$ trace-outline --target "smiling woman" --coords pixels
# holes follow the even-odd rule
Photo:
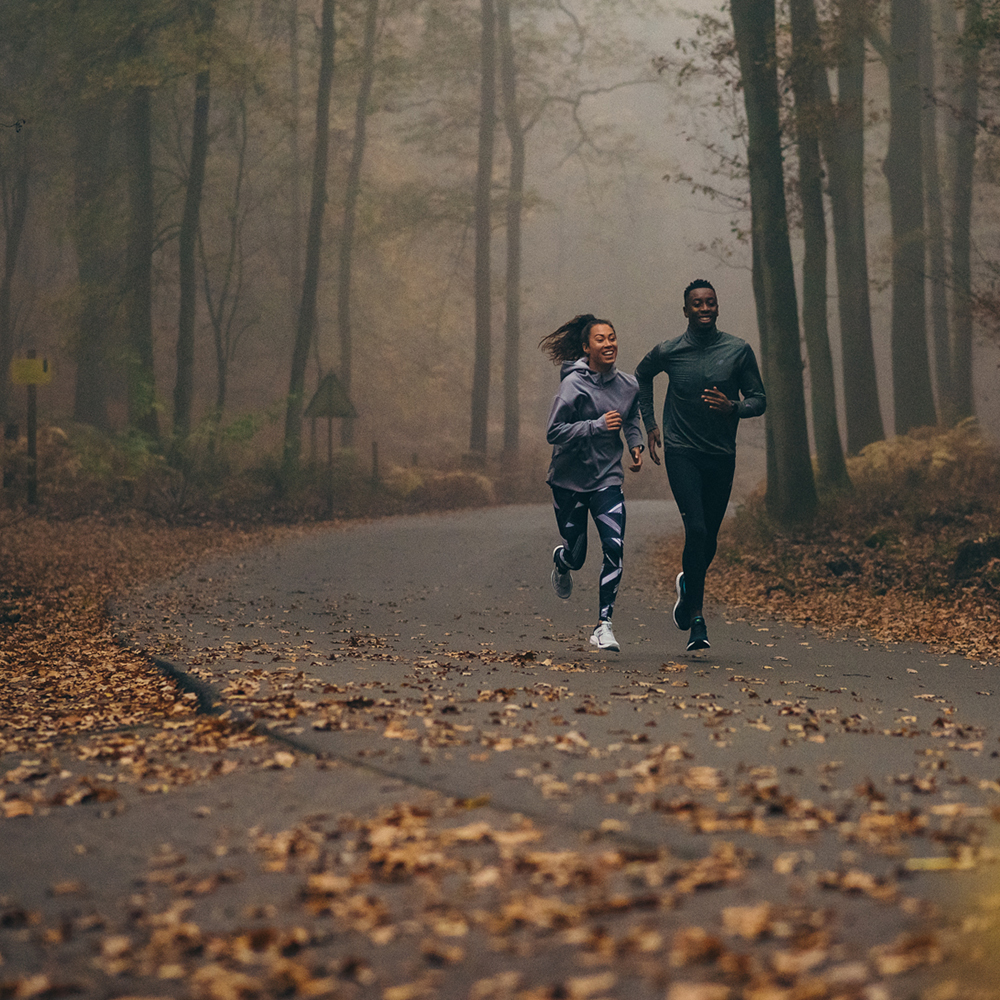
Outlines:
[[[547,440],[554,447],[547,480],[552,490],[557,523],[563,542],[553,552],[552,584],[557,596],[565,600],[572,596],[572,572],[583,567],[587,548],[588,510],[597,526],[603,552],[599,599],[599,620],[589,642],[597,648],[618,651],[620,647],[612,631],[611,620],[622,572],[625,519],[622,461],[622,431],[631,453],[631,472],[641,470],[643,445],[639,417],[638,384],[633,376],[619,372],[615,366],[618,350],[617,334],[611,322],[581,313],[539,342],[554,363],[561,363],[561,382],[548,419]]]

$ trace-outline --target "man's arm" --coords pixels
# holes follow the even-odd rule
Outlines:
[[[756,357],[752,348],[747,344],[744,351],[740,374],[740,389],[743,399],[737,403],[736,413],[741,418],[746,418],[760,416],[764,414],[766,407],[766,396]]]

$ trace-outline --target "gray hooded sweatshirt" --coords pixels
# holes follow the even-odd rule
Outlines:
[[[585,357],[572,362],[564,362],[560,371],[561,383],[552,405],[547,428],[547,442],[554,446],[547,478],[549,485],[581,492],[590,492],[611,486],[620,486],[624,480],[622,464],[622,430],[629,449],[644,446],[640,421],[638,384],[634,376],[621,372],[615,366],[605,373],[592,372]],[[621,414],[623,422],[621,431],[609,431],[603,414],[614,410]]]

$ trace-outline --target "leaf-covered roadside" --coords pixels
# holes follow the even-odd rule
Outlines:
[[[969,421],[947,432],[928,429],[869,446],[848,464],[854,487],[853,493],[828,499],[815,524],[794,535],[776,531],[765,516],[763,495],[755,495],[725,528],[707,589],[714,600],[754,617],[809,625],[828,635],[862,632],[879,642],[921,642],[936,650],[984,661],[996,659],[1000,624],[1000,453]],[[664,587],[671,590],[680,559],[680,544],[675,538],[660,553]]]
[[[3,512],[0,535],[0,754],[23,753],[42,756],[63,741],[143,726],[161,727],[160,737],[147,734],[151,746],[162,737],[164,723],[172,722],[168,743],[176,745],[180,722],[191,732],[212,726],[220,738],[225,727],[211,720],[196,720],[194,699],[157,671],[147,658],[119,646],[104,612],[106,601],[139,581],[168,577],[211,553],[231,552],[271,537],[272,531],[258,528],[253,534],[219,526],[177,526],[134,516],[113,521],[98,517],[58,521]]]

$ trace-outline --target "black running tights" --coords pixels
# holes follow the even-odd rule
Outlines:
[[[718,533],[727,510],[735,472],[735,455],[710,455],[692,450],[678,450],[664,453],[664,460],[670,486],[684,523],[685,539],[682,564],[687,605],[696,613],[700,613],[703,608],[705,575],[716,553]]]

